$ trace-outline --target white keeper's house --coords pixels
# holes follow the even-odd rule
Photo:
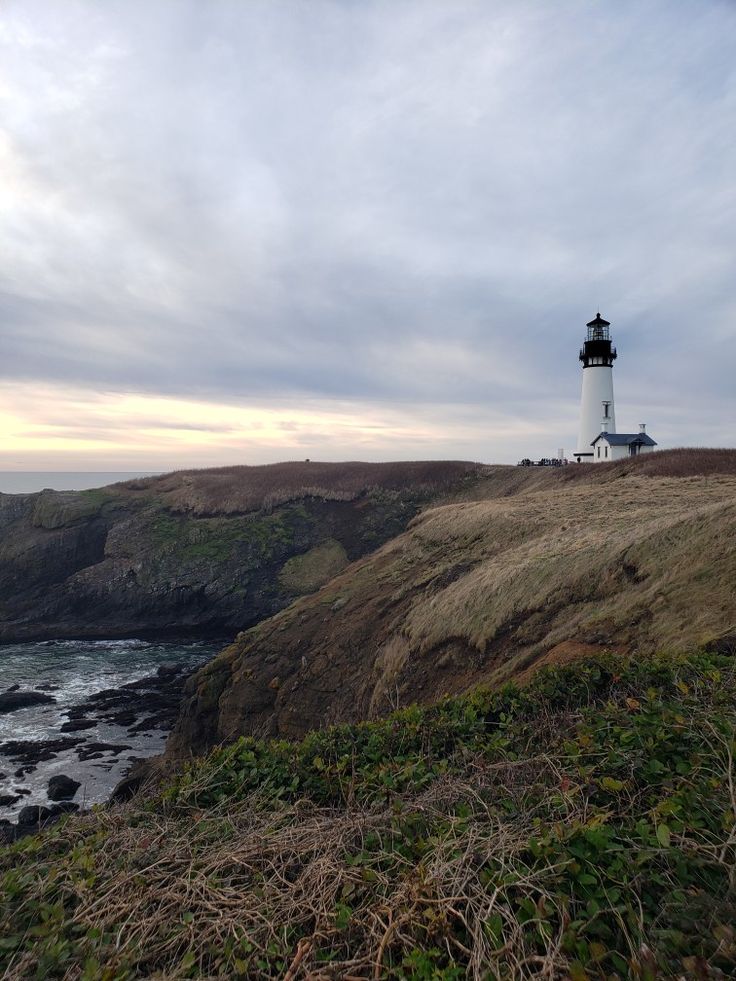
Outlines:
[[[616,460],[646,452],[651,452],[657,444],[646,432],[645,425],[640,423],[640,430],[638,434],[622,434],[601,432],[591,444],[594,451],[593,462],[599,462],[609,460]]]
[[[608,462],[653,451],[657,444],[647,433],[645,424],[640,424],[638,433],[617,433],[616,426],[612,368],[617,354],[610,335],[610,324],[597,313],[595,319],[587,324],[587,335],[579,355],[583,370],[579,436],[575,457],[578,462]]]

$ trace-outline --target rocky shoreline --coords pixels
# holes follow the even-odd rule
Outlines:
[[[119,769],[118,777],[123,778],[140,761],[153,754],[141,745],[142,740],[149,740],[157,750],[171,728],[177,715],[185,680],[196,670],[196,666],[175,663],[161,665],[155,672],[125,684],[93,693],[80,702],[62,710],[65,720],[59,728],[59,734],[45,739],[11,739],[0,742],[0,807],[19,809],[15,821],[0,817],[0,841],[11,842],[52,823],[65,813],[87,809],[89,804],[80,793],[82,772],[74,772],[83,765],[107,772]],[[48,704],[53,701],[53,694],[15,685],[0,694],[0,713],[6,715],[33,704]],[[44,796],[39,787],[33,792],[24,784],[37,773],[39,766],[60,760],[65,772],[52,775],[48,781],[44,803],[29,802],[31,797]],[[101,732],[121,732],[124,737],[113,740],[100,738]]]

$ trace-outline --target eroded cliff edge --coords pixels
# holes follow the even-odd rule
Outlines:
[[[297,597],[313,591],[348,564],[402,531],[421,507],[437,497],[473,485],[482,469],[472,463],[323,464],[309,462],[182,472],[81,492],[44,492],[27,495],[0,495],[0,642],[67,637],[79,638],[201,634],[231,634],[277,612]]]
[[[298,737],[311,728],[342,721],[371,718],[414,701],[423,702],[523,673],[544,661],[565,659],[598,647],[632,653],[710,644],[736,634],[736,451],[677,451],[623,464],[565,468],[563,472],[523,477],[491,469],[453,502],[423,510],[407,530],[341,572],[319,590],[245,632],[189,682],[178,723],[170,739],[167,754],[179,758],[246,734]]]

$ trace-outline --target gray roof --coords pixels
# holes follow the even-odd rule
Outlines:
[[[594,445],[599,439],[605,439],[610,446],[625,445],[630,445],[634,443],[640,443],[641,445],[656,446],[657,444],[647,433],[625,434],[601,432],[591,444]]]

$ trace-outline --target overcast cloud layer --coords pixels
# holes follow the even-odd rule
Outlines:
[[[5,420],[0,467],[164,467],[311,456],[325,458],[458,457],[505,461],[574,447],[580,382],[577,354],[586,322],[599,309],[612,322],[619,353],[615,376],[619,430],[645,420],[660,445],[734,445],[736,337],[736,4],[729,2],[544,2],[464,0],[309,1],[109,0],[85,3],[6,0],[0,14],[0,415]]]

